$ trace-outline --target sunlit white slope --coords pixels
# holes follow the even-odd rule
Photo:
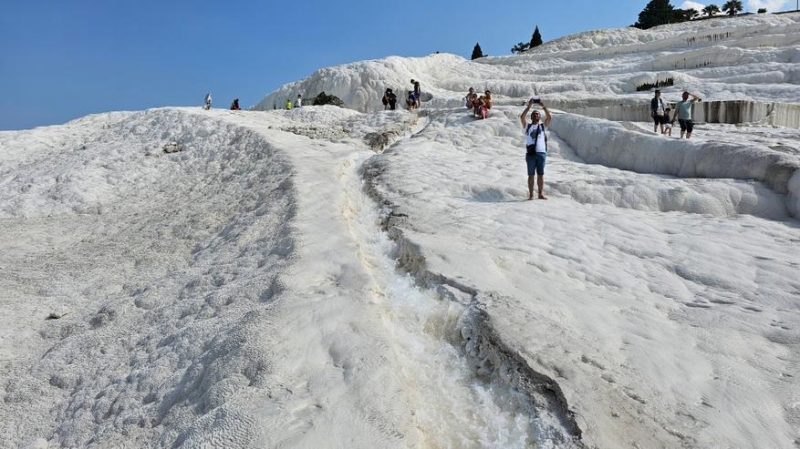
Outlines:
[[[0,390],[0,441],[11,447],[303,447],[612,448],[737,447],[794,448],[800,440],[800,314],[800,226],[800,131],[789,128],[699,124],[690,141],[655,135],[651,123],[592,119],[556,110],[550,131],[546,201],[527,202],[519,102],[537,94],[553,105],[648,102],[651,92],[636,93],[636,85],[672,77],[676,85],[662,89],[668,99],[689,88],[707,98],[798,102],[798,14],[723,18],[643,30],[600,30],[559,39],[526,54],[469,61],[453,55],[379,59],[323,69],[268,96],[252,111],[172,109],[94,115],[60,126],[0,133]],[[413,77],[434,97],[418,113],[377,111],[384,88],[405,91]],[[555,414],[508,380],[517,372],[495,361],[502,354],[551,392],[557,391],[568,413]],[[459,105],[469,86],[493,91],[497,104],[488,120],[476,121]],[[320,107],[270,111],[299,94],[324,92],[341,97],[350,108]],[[494,341],[494,352],[476,344],[476,313]],[[175,140],[184,151],[166,155],[162,148]]]
[[[63,447],[234,447],[239,448],[294,447],[402,448],[423,446],[503,449],[570,441],[559,434],[559,420],[531,414],[524,401],[514,406],[516,391],[491,379],[478,379],[454,343],[469,326],[463,304],[447,302],[395,270],[394,245],[379,228],[379,206],[365,195],[358,167],[373,154],[366,137],[376,134],[400,137],[417,123],[417,117],[402,112],[367,115],[336,107],[309,107],[294,111],[258,112],[188,109],[170,109],[94,115],[60,126],[0,134],[0,218],[5,233],[0,248],[0,439],[4,446],[32,448]],[[183,151],[165,155],[163,147],[176,141]]]
[[[800,429],[797,341],[800,337],[800,286],[798,282],[800,231],[796,221],[783,216],[783,197],[759,183],[722,179],[680,178],[615,169],[617,165],[642,171],[673,166],[680,177],[683,165],[691,177],[705,165],[690,154],[703,146],[616,128],[596,146],[593,141],[602,135],[601,121],[587,123],[563,114],[554,116],[547,162],[547,201],[526,201],[525,166],[520,127],[510,110],[503,107],[487,120],[473,120],[460,110],[432,111],[425,130],[369,161],[381,196],[399,218],[392,221],[427,270],[473,290],[502,336],[536,370],[554,378],[565,392],[589,447],[704,448],[708,447],[793,448]],[[730,148],[732,165],[710,155],[708,167],[759,166],[759,160],[738,159],[756,156]]]
[[[650,92],[637,93],[636,86],[674,78],[674,87],[664,87],[665,97],[677,101],[683,89],[699,93],[707,100],[743,99],[800,103],[800,13],[778,15],[765,14],[731,18],[720,18],[663,26],[645,30],[626,28],[586,32],[554,40],[521,55],[482,58],[471,62],[455,55],[435,54],[418,58],[392,57],[320,69],[307,78],[284,86],[270,94],[253,108],[263,110],[279,108],[299,94],[315,95],[322,91],[340,97],[348,107],[361,111],[382,110],[380,99],[386,88],[393,88],[402,104],[411,79],[421,80],[422,90],[433,95],[430,107],[458,106],[469,87],[492,90],[496,102],[516,104],[536,94],[551,100],[590,102],[610,98],[623,103],[646,101]]]

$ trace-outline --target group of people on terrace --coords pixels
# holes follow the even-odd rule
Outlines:
[[[302,107],[303,102],[302,95],[298,94],[296,99],[293,104],[292,100],[288,98],[285,105],[285,109],[289,110],[293,108],[298,108]],[[212,109],[212,95],[208,92],[204,98],[204,102],[203,109],[208,110]],[[235,98],[232,102],[230,106],[230,110],[241,110],[239,103],[239,99]],[[272,107],[275,109],[278,107],[274,106]]]
[[[660,128],[660,134],[672,136],[672,126],[677,118],[681,131],[681,138],[690,138],[693,131],[692,107],[695,102],[701,101],[701,98],[685,90],[682,95],[682,101],[677,102],[674,111],[668,107],[661,97],[661,90],[656,90],[654,96],[651,100],[650,109],[650,114],[654,121],[654,132],[658,133]],[[688,99],[691,95],[692,99]]]
[[[550,112],[541,99],[533,98],[528,101],[525,109],[520,116],[520,121],[525,134],[528,195],[528,200],[534,199],[534,189],[539,199],[547,199],[544,195],[544,171],[547,153],[547,130],[552,120]],[[692,105],[702,100],[697,96],[685,90],[682,94],[682,100],[676,103],[674,110],[668,107],[661,97],[661,90],[656,90],[650,105],[651,113],[654,123],[654,132],[671,136],[672,125],[676,119],[680,123],[681,138],[690,138],[693,130]],[[475,118],[486,119],[493,106],[493,99],[490,91],[486,90],[483,95],[478,95],[474,88],[470,87],[467,94],[463,99],[464,105]],[[406,105],[409,110],[418,109],[421,105],[422,92],[420,82],[412,79],[413,90],[408,90]],[[385,109],[396,110],[397,96],[389,87],[383,95],[382,102]],[[294,104],[287,98],[286,109],[302,106],[302,96],[299,94]],[[534,109],[530,116],[530,123],[528,123],[528,113],[535,104],[542,108],[545,115],[543,120],[539,109]],[[206,95],[204,109],[211,109],[211,94]],[[231,105],[232,110],[239,110],[238,98]]]
[[[417,109],[421,107],[422,99],[421,101],[422,94],[421,85],[419,81],[411,79],[411,83],[413,87],[413,90],[407,90],[406,105],[408,110]],[[397,97],[391,88],[387,88],[382,98],[382,103],[385,109],[392,110],[396,110]]]
[[[484,95],[478,96],[473,87],[470,87],[467,94],[464,99],[466,108],[472,110],[473,117],[484,119],[488,118],[489,112],[493,105],[493,101],[490,90],[485,90]]]

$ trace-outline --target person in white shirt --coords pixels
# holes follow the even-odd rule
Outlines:
[[[205,97],[204,104],[204,109],[208,110],[211,109],[212,103],[212,97],[210,93],[207,93]]]
[[[534,191],[534,175],[537,175],[538,199],[548,199],[543,195],[544,179],[544,171],[547,152],[547,142],[546,129],[551,123],[552,117],[546,105],[538,99],[531,99],[520,116],[520,120],[526,136],[526,160],[528,177],[527,180],[529,195],[528,200],[532,200]],[[534,110],[531,115],[531,123],[527,124],[526,115],[534,104],[540,104],[545,113],[546,118],[542,123],[539,110]]]
[[[302,99],[301,94],[298,94],[297,98],[295,101],[294,107],[297,108],[303,107],[302,106]]]

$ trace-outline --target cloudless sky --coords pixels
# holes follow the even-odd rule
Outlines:
[[[212,92],[215,107],[227,108],[234,97],[246,108],[283,84],[309,76],[318,68],[355,61],[390,56],[421,56],[437,51],[469,56],[477,41],[486,55],[508,55],[513,44],[529,41],[537,24],[544,41],[583,31],[632,25],[649,0],[555,0],[538,2],[495,0],[268,0],[264,1],[142,0],[135,2],[104,0],[3,0],[0,4],[0,130],[32,128],[36,126],[62,123],[88,114],[114,110],[139,110],[158,106],[200,105],[206,92]]]

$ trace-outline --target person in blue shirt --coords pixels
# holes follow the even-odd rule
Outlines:
[[[676,113],[681,130],[681,139],[685,135],[688,140],[690,138],[693,130],[692,111],[692,107],[695,102],[702,101],[699,97],[686,91],[684,91],[682,95],[682,100],[676,104]],[[693,97],[690,101],[689,96]]]

